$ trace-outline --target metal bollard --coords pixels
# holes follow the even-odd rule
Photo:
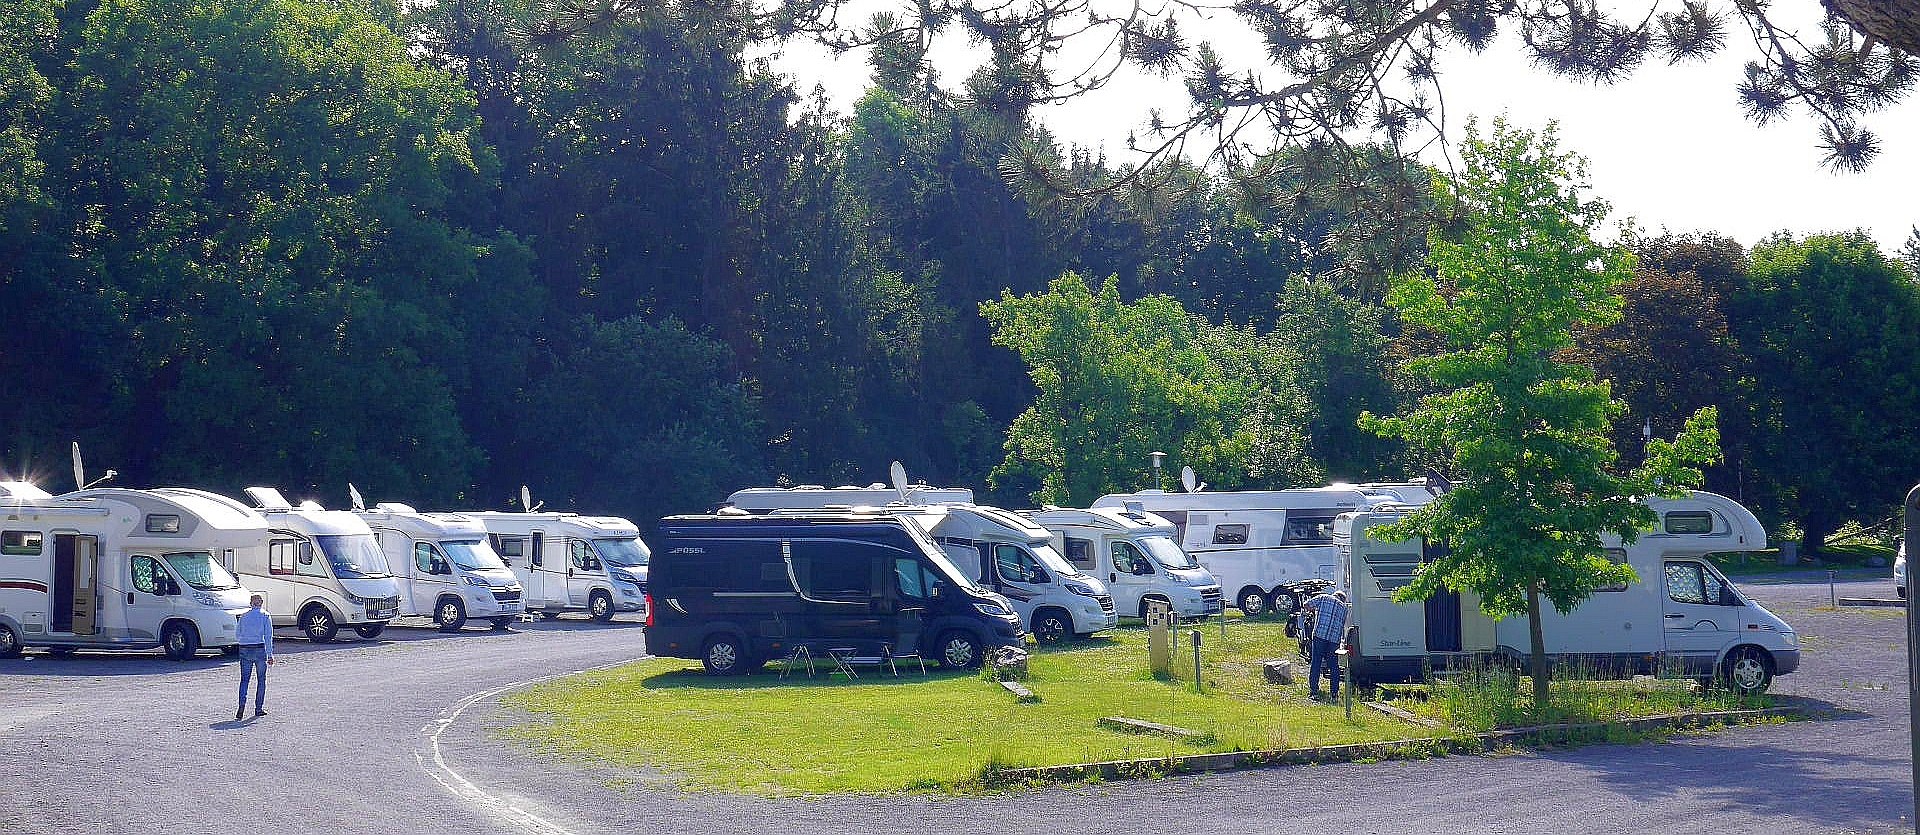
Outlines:
[[[1829,586],[1830,606],[1837,610],[1837,593],[1835,589],[1835,581],[1837,574],[1837,570],[1831,568],[1827,571]]]
[[[1194,665],[1194,688],[1196,693],[1203,693],[1201,649],[1202,635],[1200,629],[1193,629],[1191,633],[1191,637]]]

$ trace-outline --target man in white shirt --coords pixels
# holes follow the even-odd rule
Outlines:
[[[250,680],[257,673],[254,717],[264,716],[267,667],[273,664],[273,624],[270,616],[263,611],[264,597],[255,593],[250,600],[251,608],[237,617],[237,639],[240,661],[239,706],[236,712],[236,720],[243,720]]]

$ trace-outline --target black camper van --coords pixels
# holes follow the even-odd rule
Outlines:
[[[817,655],[831,648],[854,647],[864,655],[917,653],[950,668],[978,666],[988,649],[1022,642],[1019,620],[1003,597],[972,585],[919,529],[884,512],[824,512],[789,516],[680,516],[663,518],[650,571],[647,647],[654,655],[701,660],[709,673],[723,675],[749,672],[803,644]]]

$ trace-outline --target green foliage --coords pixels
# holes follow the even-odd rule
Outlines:
[[[1920,404],[1920,288],[1905,267],[1887,258],[1865,234],[1853,233],[1795,240],[1781,235],[1754,248],[1750,284],[1728,301],[1733,334],[1746,358],[1744,371],[1750,381],[1745,411],[1734,415],[1751,441],[1750,498],[1769,521],[1795,520],[1804,531],[1807,548],[1817,550],[1831,532],[1848,519],[1878,520],[1892,515],[1920,468],[1920,453],[1900,416],[1916,414]]]
[[[1210,327],[1167,296],[1149,296],[1131,304],[1121,301],[1116,279],[1110,278],[1096,290],[1072,272],[1055,281],[1045,294],[1003,297],[982,305],[982,315],[993,324],[996,343],[1015,350],[1028,364],[1039,394],[1034,406],[1015,419],[1007,437],[1007,460],[994,473],[995,482],[1024,475],[1041,483],[1033,500],[1081,507],[1103,493],[1145,487],[1150,451],[1166,451],[1173,471],[1184,465],[1231,479],[1238,473],[1283,479],[1307,473],[1299,454],[1301,399],[1279,351],[1249,330]]]
[[[1547,703],[1544,650],[1539,630],[1540,595],[1565,613],[1602,586],[1635,580],[1632,567],[1607,560],[1600,537],[1611,532],[1630,543],[1655,517],[1637,498],[1699,484],[1702,475],[1693,466],[1717,458],[1716,413],[1709,407],[1690,417],[1674,442],[1651,442],[1646,464],[1630,474],[1617,474],[1609,424],[1622,409],[1589,368],[1557,358],[1574,344],[1575,328],[1618,322],[1622,302],[1615,289],[1629,276],[1633,257],[1622,248],[1595,244],[1590,231],[1606,215],[1605,203],[1583,199],[1583,169],[1576,157],[1559,151],[1551,128],[1537,134],[1496,121],[1485,139],[1471,126],[1461,152],[1465,168],[1458,182],[1439,182],[1442,204],[1464,220],[1453,239],[1430,238],[1432,274],[1403,277],[1390,292],[1389,301],[1407,322],[1433,330],[1445,339],[1446,351],[1411,361],[1410,369],[1439,388],[1400,417],[1363,417],[1366,426],[1439,458],[1458,485],[1380,532],[1386,538],[1420,537],[1449,547],[1395,596],[1416,601],[1445,589],[1476,592],[1483,610],[1497,618],[1526,613],[1532,619],[1536,705]]]

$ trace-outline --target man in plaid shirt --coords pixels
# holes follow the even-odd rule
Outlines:
[[[1330,679],[1331,699],[1338,699],[1341,677],[1341,671],[1336,653],[1344,636],[1349,608],[1344,591],[1334,591],[1318,595],[1306,602],[1305,606],[1313,610],[1315,618],[1310,655],[1309,691],[1312,698],[1319,699],[1319,678],[1324,667]]]

